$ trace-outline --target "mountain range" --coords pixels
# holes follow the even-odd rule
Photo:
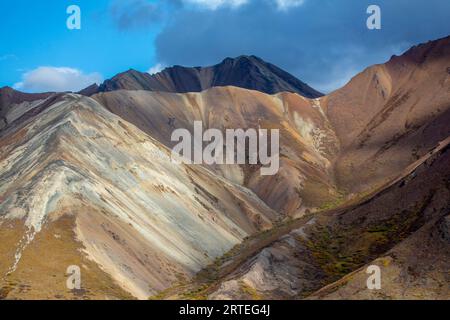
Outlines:
[[[400,56],[394,56],[386,63],[370,67],[358,74],[345,86],[327,95],[322,94],[283,70],[254,56],[228,58],[213,67],[171,67],[153,75],[130,70],[77,93],[26,94],[7,87],[0,90],[0,298],[13,299],[402,299],[449,299],[450,222],[450,36],[413,47]],[[260,176],[258,165],[196,165],[178,164],[170,162],[171,132],[183,128],[193,132],[193,121],[202,121],[206,129],[259,128],[280,130],[280,170],[274,176]],[[67,266],[81,266],[83,288],[70,291],[65,287]],[[378,290],[368,290],[366,284],[368,265],[380,266],[383,286]]]

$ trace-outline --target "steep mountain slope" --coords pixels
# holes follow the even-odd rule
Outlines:
[[[131,295],[144,299],[184,278],[189,278],[197,271],[254,232],[271,227],[278,216],[252,193],[200,167],[188,167],[172,163],[169,151],[159,143],[122,119],[112,114],[92,99],[70,94],[60,94],[49,104],[47,100],[32,108],[0,133],[0,232],[2,240],[0,247],[0,286],[3,296],[9,298],[89,298],[117,298]],[[65,288],[65,269],[71,265],[79,265],[88,281],[81,292],[71,292]]]
[[[321,103],[341,143],[341,156],[335,161],[338,182],[349,192],[356,192],[368,189],[387,181],[408,165],[426,153],[440,141],[450,135],[450,52],[450,37],[448,37],[414,47],[399,57],[395,56],[386,64],[373,66],[358,75],[344,87],[321,99]]]
[[[194,284],[186,287],[179,293],[168,291],[170,297],[192,297],[193,291],[199,297],[215,299],[296,299],[308,297],[312,299],[322,298],[357,299],[371,298],[446,299],[450,296],[449,285],[448,262],[450,258],[449,218],[450,207],[450,136],[430,153],[419,160],[403,172],[396,181],[358,203],[339,210],[335,210],[299,220],[272,232],[276,237],[266,232],[236,247],[216,264],[201,272]],[[374,264],[381,268],[382,286],[380,290],[368,290],[366,268]],[[272,239],[265,243],[267,238]]]
[[[184,93],[189,92],[200,92],[211,87],[234,86],[259,91],[270,94],[282,92],[290,92],[297,93],[308,98],[316,98],[323,95],[283,70],[254,56],[241,56],[234,59],[228,58],[216,65],[209,67],[197,67],[191,68],[179,66],[168,68],[154,75],[131,70],[117,75],[111,79],[106,81],[100,86],[99,91],[103,92],[123,89],[128,90],[141,90]]]
[[[259,166],[239,165],[228,165],[214,166],[210,168],[230,180],[250,188],[272,208],[284,216],[292,216],[304,214],[305,210],[315,208],[326,202],[332,202],[340,196],[334,187],[331,164],[338,150],[337,140],[318,102],[305,99],[297,94],[283,93],[271,96],[257,91],[252,91],[234,87],[221,87],[207,90],[200,93],[179,94],[142,91],[117,91],[98,94],[92,97],[111,111],[136,126],[170,148],[179,142],[171,142],[171,135],[174,130],[180,128],[188,129],[192,134],[194,121],[202,121],[205,129],[216,128],[223,132],[227,129],[254,129],[263,128],[280,130],[280,169],[275,176],[260,176]]]
[[[99,92],[99,87],[96,83],[89,86],[78,92],[76,93],[86,96],[90,96],[94,95],[94,94]]]

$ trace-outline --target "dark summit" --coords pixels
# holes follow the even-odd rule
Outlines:
[[[117,75],[111,79],[106,81],[100,86],[99,91],[103,92],[119,90],[140,90],[170,92],[182,93],[191,92],[200,92],[212,87],[233,86],[260,91],[269,94],[275,94],[281,92],[290,92],[297,93],[308,98],[316,98],[323,95],[287,72],[254,56],[241,56],[237,58],[227,58],[220,63],[216,65],[208,67],[188,67],[176,66],[168,68],[156,74],[152,75],[134,70],[130,70]]]

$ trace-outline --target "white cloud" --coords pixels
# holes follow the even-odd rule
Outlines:
[[[148,73],[152,75],[162,71],[165,67],[163,64],[159,63],[149,69],[147,72]]]
[[[227,7],[236,8],[241,6],[249,2],[249,0],[184,0],[184,2],[208,8],[208,9],[215,10],[220,7]]]
[[[55,91],[57,92],[72,91],[76,92],[94,83],[98,84],[102,82],[102,76],[98,73],[85,74],[80,70],[74,68],[64,67],[58,67],[42,66],[23,74],[22,81],[15,84],[14,89],[30,92],[36,92]]]
[[[287,10],[291,8],[301,6],[304,2],[304,0],[275,0],[276,3],[279,10]]]

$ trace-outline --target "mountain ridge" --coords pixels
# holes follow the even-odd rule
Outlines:
[[[274,94],[286,91],[289,92],[297,93],[308,98],[316,98],[323,95],[284,70],[255,56],[247,56],[243,55],[236,58],[225,58],[222,62],[212,66],[204,67],[186,67],[177,65],[165,69],[155,74],[144,73],[133,69],[120,73],[112,78],[103,82],[98,88],[98,92],[105,92],[123,89],[128,90],[137,90],[158,91],[179,93],[200,92],[206,89],[219,86],[235,86],[247,89],[259,91],[270,94]]]

